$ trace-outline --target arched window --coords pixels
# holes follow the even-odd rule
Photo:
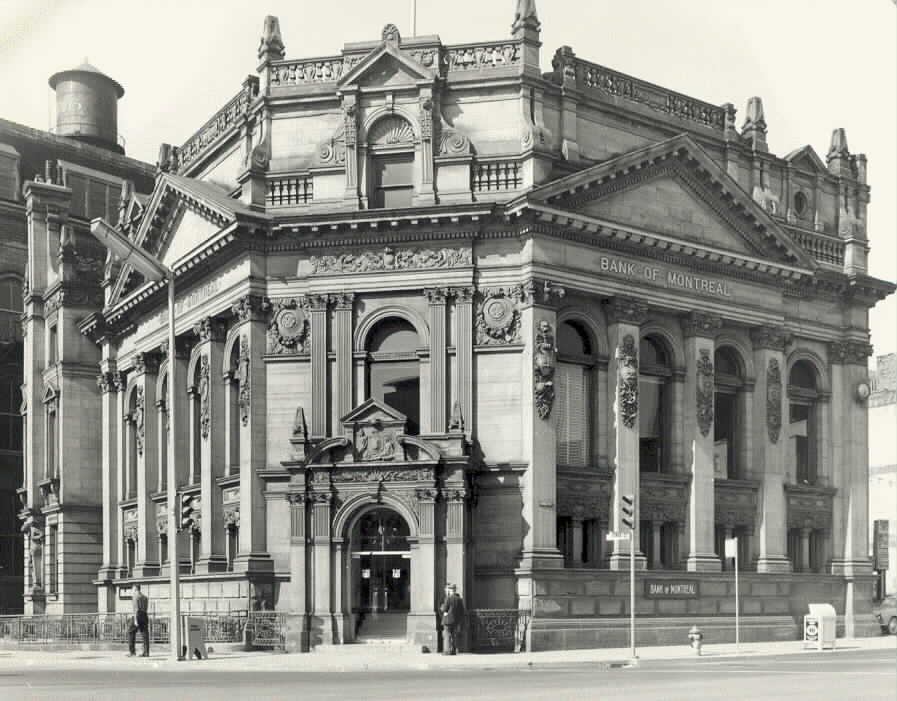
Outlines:
[[[417,332],[412,324],[402,318],[390,317],[377,323],[371,331],[367,339],[368,369],[368,380],[367,395],[390,406],[405,415],[408,419],[406,430],[408,434],[417,435],[420,429],[420,373],[417,349],[420,344]]]
[[[566,321],[558,325],[558,362],[554,380],[556,397],[554,407],[556,415],[557,464],[582,467],[590,465],[590,450],[591,418],[590,405],[592,384],[590,375],[593,362],[593,349],[591,339],[585,329],[578,322]]]
[[[415,187],[415,155],[414,132],[410,124],[400,116],[393,114],[380,119],[372,126],[368,135],[368,147],[370,152],[369,179],[369,208],[395,208],[412,206]]]
[[[669,383],[672,375],[671,354],[660,338],[650,335],[641,339],[639,350],[639,390],[640,472],[662,472],[667,469],[669,458],[669,402],[671,401]]]
[[[197,360],[188,390],[189,394],[190,416],[190,459],[189,484],[198,484],[201,475],[203,416],[204,411],[209,411],[208,403],[209,389],[209,367],[207,357],[200,355]]]
[[[719,478],[737,479],[741,474],[742,466],[738,464],[738,459],[742,437],[739,427],[744,419],[742,415],[745,409],[742,405],[740,393],[743,387],[743,375],[740,359],[732,348],[724,346],[716,349],[714,356],[715,395],[714,402],[714,450],[715,476]]]
[[[808,360],[798,360],[790,369],[788,386],[789,408],[789,449],[797,484],[811,484],[817,483],[818,467],[818,406],[819,395],[816,369]]]

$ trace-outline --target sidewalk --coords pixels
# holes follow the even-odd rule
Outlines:
[[[503,654],[467,654],[452,656],[395,651],[386,646],[345,645],[305,654],[287,654],[268,652],[213,652],[206,661],[175,662],[167,656],[168,650],[156,648],[149,659],[126,657],[124,646],[120,652],[98,651],[45,652],[22,650],[0,652],[0,669],[45,668],[57,669],[90,667],[96,669],[128,670],[142,668],[176,671],[187,671],[203,669],[240,672],[290,671],[295,672],[381,671],[479,668],[511,668],[590,663],[616,666],[629,660],[629,648],[548,651],[535,653]],[[799,641],[744,643],[740,646],[740,657],[750,657],[804,653],[803,643]],[[838,639],[836,649],[827,654],[860,650],[897,650],[897,638],[892,636],[854,639]],[[667,660],[695,660],[695,654],[686,644],[679,646],[644,647],[637,650],[640,662]],[[734,643],[704,646],[702,658],[734,657],[736,652]]]

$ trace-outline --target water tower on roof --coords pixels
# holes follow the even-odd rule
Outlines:
[[[56,92],[56,124],[55,133],[123,154],[125,149],[119,144],[117,129],[117,102],[124,94],[124,88],[116,81],[85,61],[75,68],[58,72],[49,78],[49,84]]]

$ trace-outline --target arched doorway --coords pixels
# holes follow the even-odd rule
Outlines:
[[[351,605],[354,616],[356,638],[405,638],[407,615],[411,608],[411,556],[408,524],[396,511],[388,507],[376,506],[361,513],[352,527],[350,534],[351,574]]]

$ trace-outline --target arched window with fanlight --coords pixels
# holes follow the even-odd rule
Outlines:
[[[795,479],[798,484],[816,485],[818,473],[818,406],[819,396],[817,371],[809,360],[798,360],[790,369],[788,383],[789,413],[789,429],[788,433],[790,453]]]
[[[368,133],[367,145],[369,156],[368,196],[370,208],[402,208],[412,206],[415,192],[415,135],[411,124],[404,118],[396,114],[390,114],[376,121],[371,127]]]
[[[554,380],[555,392],[554,410],[556,417],[557,452],[557,464],[582,467],[591,464],[591,432],[592,419],[590,409],[592,389],[591,373],[594,362],[592,341],[586,329],[576,321],[564,321],[559,324],[557,341],[558,359]]]
[[[659,337],[648,335],[641,339],[639,350],[639,415],[640,445],[639,464],[641,472],[663,472],[668,469],[670,458],[669,452],[670,418],[669,406],[671,401],[670,383],[672,375],[672,356],[666,344]]]
[[[714,449],[715,477],[727,479],[737,479],[741,476],[743,466],[739,464],[742,437],[739,427],[744,419],[741,395],[744,386],[742,366],[739,356],[731,347],[723,346],[716,349],[714,356],[715,395],[714,400]]]
[[[378,322],[368,334],[366,346],[368,370],[367,375],[367,396],[381,401],[405,415],[408,419],[406,430],[408,434],[415,435],[420,432],[420,363],[417,352],[421,342],[414,326],[406,320],[398,317],[389,317]]]

